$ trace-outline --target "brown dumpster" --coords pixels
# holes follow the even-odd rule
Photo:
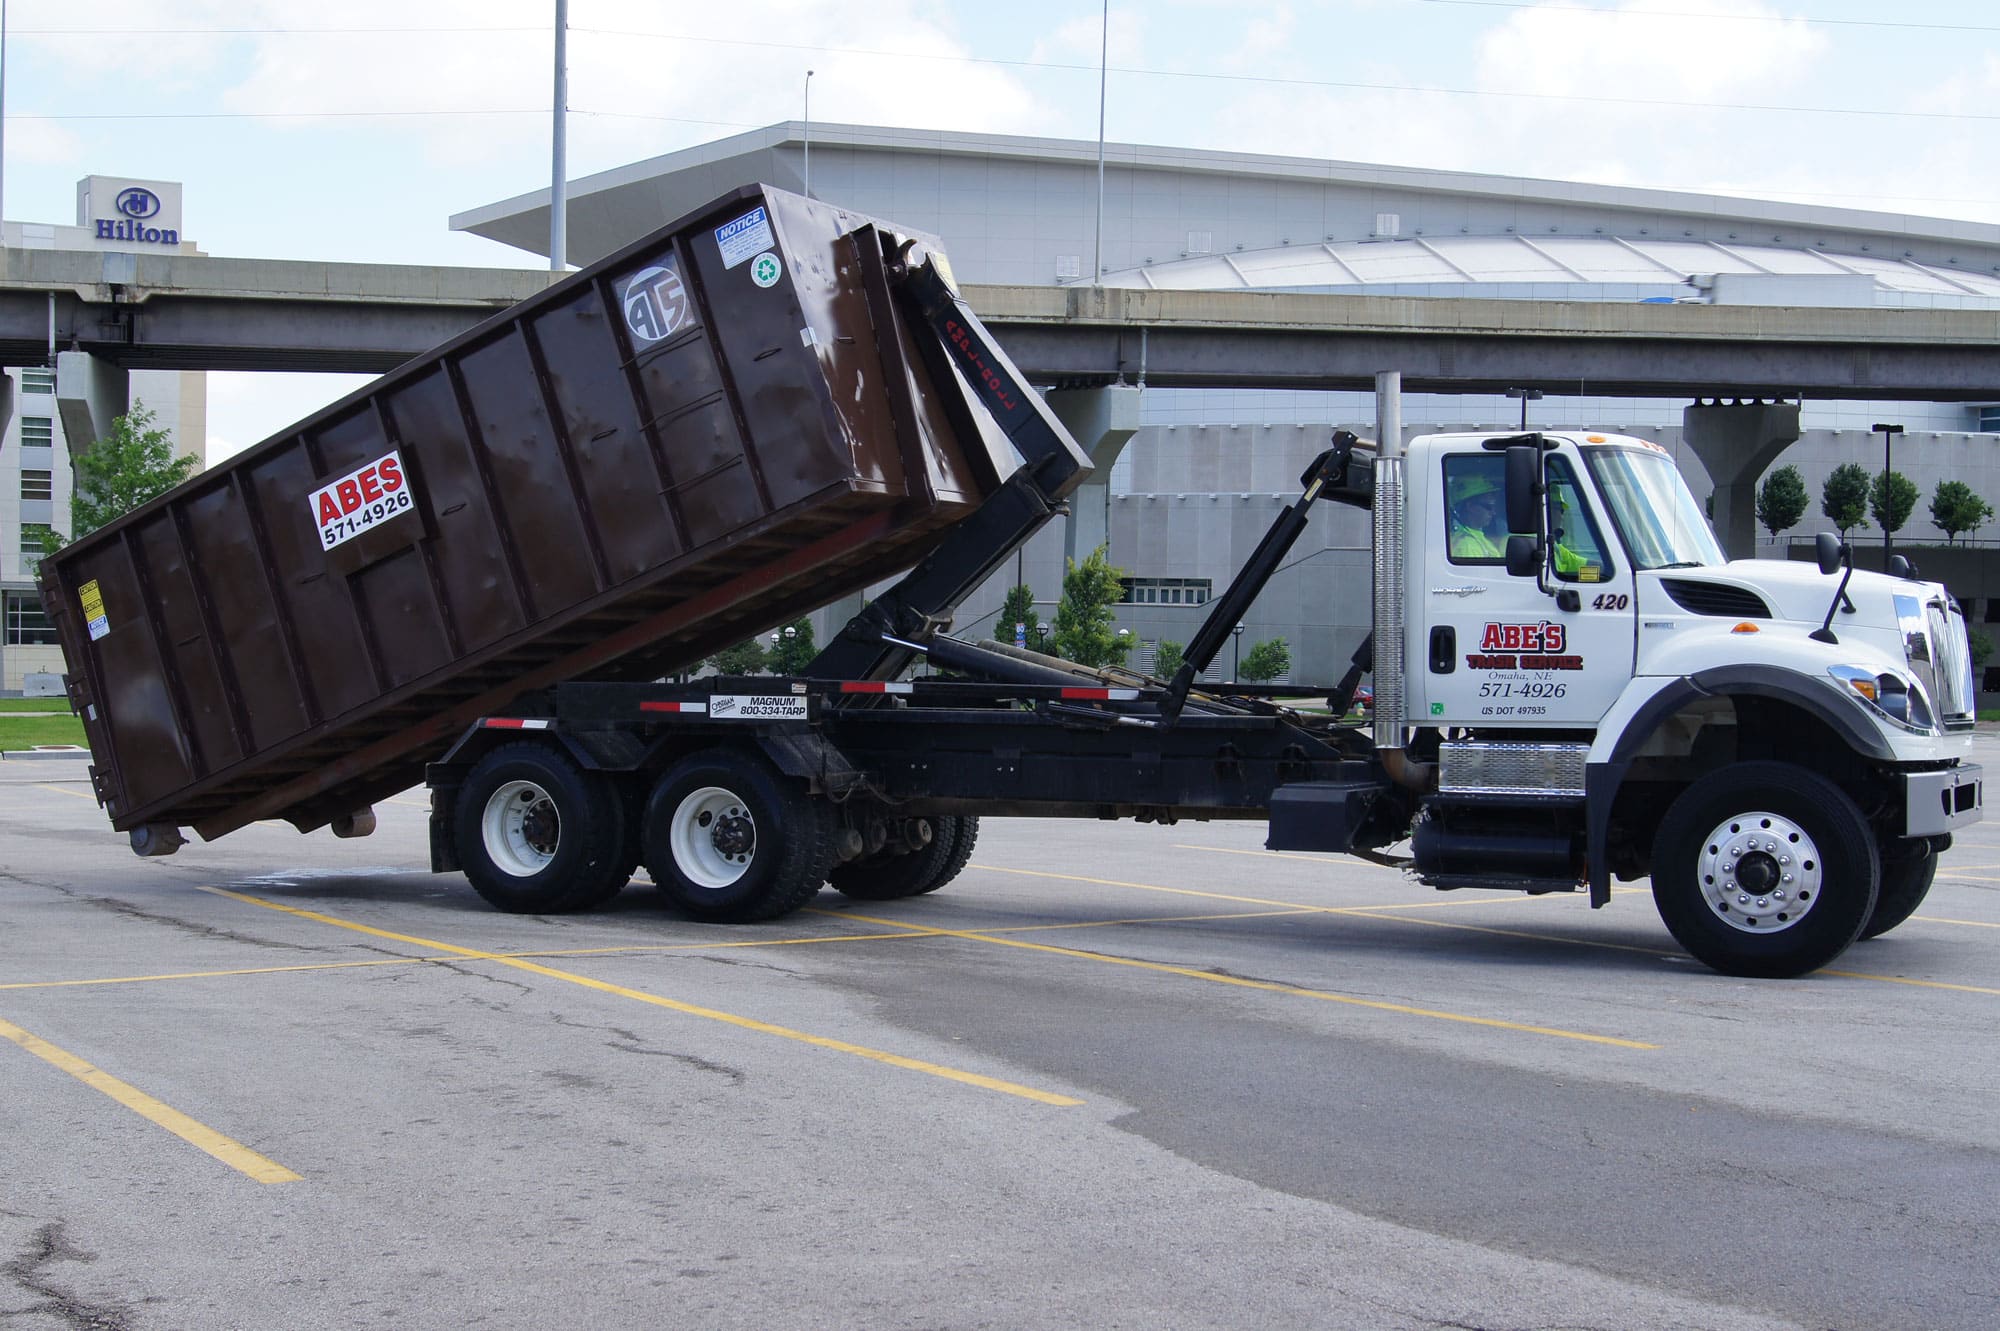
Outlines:
[[[961,435],[945,415],[970,400],[961,382],[933,383],[867,249],[896,228],[761,185],[740,190],[576,274],[42,561],[42,594],[68,662],[71,697],[85,723],[98,798],[138,848],[171,849],[180,826],[210,839],[262,817],[362,832],[371,803],[421,781],[424,768],[468,722],[561,679],[653,679],[911,566],[952,522],[994,491],[1015,463],[993,430]]]

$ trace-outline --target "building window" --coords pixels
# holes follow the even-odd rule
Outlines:
[[[1986,405],[1978,408],[1978,423],[1977,432],[2000,433],[2000,405]]]
[[[19,370],[22,393],[45,394],[53,394],[55,390],[55,372],[51,369],[30,367]]]
[[[53,496],[53,480],[51,471],[24,468],[21,473],[20,498],[24,500],[51,500]]]
[[[57,641],[56,634],[45,613],[39,598],[31,594],[21,593],[7,593],[5,603],[5,641],[7,645],[54,645]]]
[[[23,447],[53,447],[54,437],[52,417],[23,416],[21,420],[20,442]]]
[[[1081,272],[1079,255],[1058,254],[1055,259],[1055,274],[1058,280],[1079,278]]]
[[[1187,239],[1186,252],[1190,255],[1209,254],[1213,248],[1213,236],[1211,230],[1190,230],[1186,233]]]
[[[1212,597],[1212,579],[1200,578],[1122,578],[1121,604],[1202,605]]]

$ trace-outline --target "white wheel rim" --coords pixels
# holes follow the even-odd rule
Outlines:
[[[756,823],[741,798],[726,788],[705,786],[688,793],[673,812],[670,825],[670,843],[676,867],[696,887],[719,890],[736,882],[748,869],[756,854]]]
[[[1797,823],[1774,813],[1753,810],[1719,823],[1702,843],[1697,865],[1697,880],[1704,901],[1715,916],[1734,930],[1755,934],[1776,933],[1798,925],[1818,903],[1823,881],[1823,862],[1814,842]]]
[[[533,782],[516,780],[504,784],[495,790],[485,805],[481,821],[482,842],[489,859],[500,870],[514,877],[531,877],[547,867],[560,845],[561,821],[554,801],[545,789]]]

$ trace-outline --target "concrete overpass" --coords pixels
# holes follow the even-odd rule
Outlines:
[[[2000,311],[1960,309],[1810,308],[1039,287],[983,286],[965,293],[1035,383],[1086,386],[1120,381],[1158,386],[1371,389],[1377,371],[1400,370],[1408,392],[1497,393],[1517,386],[1559,395],[2000,401]],[[114,368],[383,372],[549,285],[547,271],[448,268],[13,249],[0,252],[0,363],[45,365],[51,351],[80,351]]]

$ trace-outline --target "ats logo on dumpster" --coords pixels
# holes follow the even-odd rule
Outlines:
[[[676,269],[671,264],[647,268],[634,275],[624,287],[623,298],[624,315],[629,328],[638,339],[648,343],[660,341],[675,332],[687,319],[690,303],[686,289]]]
[[[324,550],[330,550],[381,523],[413,508],[413,500],[398,450],[390,452],[313,492],[309,501]]]

